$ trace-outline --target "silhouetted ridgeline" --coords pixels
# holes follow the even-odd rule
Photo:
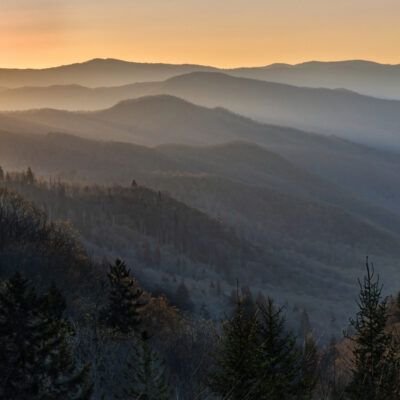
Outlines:
[[[283,64],[272,64],[267,66],[248,68],[222,69],[207,66],[135,63],[112,59],[94,59],[86,62],[44,69],[0,69],[0,85],[2,90],[27,86],[72,85],[76,84],[91,87],[116,86],[141,82],[158,81],[167,79],[174,76],[197,71],[217,71],[226,73],[234,76],[288,84],[299,86],[320,87],[335,89],[342,88],[377,97],[399,99],[397,84],[400,74],[400,65],[392,65],[382,64],[361,60],[353,60],[333,62],[307,62],[295,65]]]

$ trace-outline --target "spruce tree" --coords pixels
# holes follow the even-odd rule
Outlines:
[[[394,344],[394,337],[386,328],[388,318],[387,299],[382,297],[382,286],[379,281],[379,276],[375,279],[374,269],[370,267],[367,258],[366,267],[366,274],[361,283],[359,279],[360,292],[357,304],[359,308],[355,319],[350,319],[350,323],[356,334],[349,338],[355,345],[353,352],[354,359],[352,379],[347,388],[348,398],[356,400],[387,400],[399,398],[400,379],[399,350]]]
[[[123,261],[117,259],[114,265],[109,265],[108,279],[110,288],[109,295],[109,300],[107,306],[102,310],[101,317],[107,326],[116,329],[125,334],[132,333],[140,327],[140,309],[146,304],[143,300],[143,292],[136,279],[130,276],[130,270]]]
[[[0,165],[0,182],[3,182],[4,180],[4,171]]]
[[[311,359],[309,358],[312,354],[310,346],[302,352],[296,342],[296,337],[285,329],[285,319],[283,315],[283,309],[276,306],[270,297],[265,304],[259,305],[259,317],[258,334],[259,350],[257,374],[257,383],[253,390],[256,399],[280,400],[289,399],[303,399],[310,398],[315,386],[315,382],[311,370]],[[315,346],[311,348],[315,351]]]
[[[160,360],[156,352],[151,347],[144,336],[136,345],[131,346],[131,353],[126,365],[124,373],[125,383],[122,389],[123,395],[115,397],[126,400],[130,399],[139,400],[167,400],[171,399],[171,389],[168,380],[165,365],[165,360]]]
[[[311,399],[316,383],[315,375],[316,365],[316,349],[315,342],[309,336],[305,342],[303,350],[297,345],[297,338],[286,330],[282,308],[277,308],[273,301],[270,297],[264,304],[260,304],[256,313],[250,314],[246,311],[242,300],[238,303],[235,315],[232,319],[223,325],[223,334],[220,339],[221,346],[215,358],[215,367],[209,375],[207,383],[209,388],[215,393],[229,399],[264,400],[280,400]]]
[[[213,393],[232,400],[255,399],[253,390],[257,379],[258,355],[258,349],[256,337],[258,328],[258,322],[255,314],[247,316],[243,305],[243,299],[239,299],[237,294],[237,304],[235,313],[233,317],[222,325],[222,335],[218,336],[219,346],[214,356],[214,366],[207,376],[206,383]]]
[[[0,293],[0,398],[18,400],[58,400],[89,399],[91,394],[90,371],[89,365],[78,368],[75,363],[72,351],[67,342],[69,333],[67,325],[62,318],[58,293],[56,302],[54,297],[56,290],[53,286],[50,294],[38,296],[34,289],[28,290],[28,282],[17,273],[14,277],[7,282],[5,290]],[[51,310],[58,310],[55,315]]]

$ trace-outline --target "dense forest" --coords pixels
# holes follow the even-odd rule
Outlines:
[[[258,250],[223,223],[162,193],[139,185],[134,181],[128,186],[84,186],[39,180],[31,170],[16,173],[0,170],[0,397],[6,399],[259,399],[396,399],[400,391],[400,356],[396,329],[400,321],[400,309],[395,298],[386,298],[373,265],[367,261],[364,278],[359,281],[358,311],[349,321],[349,327],[344,337],[332,334],[330,342],[324,344],[316,335],[306,311],[299,312],[302,321],[295,330],[287,319],[288,309],[265,293],[254,294],[240,276],[241,264],[257,269]],[[207,289],[211,300],[207,305],[201,303],[201,293]],[[130,240],[122,246],[119,242],[121,229]]]

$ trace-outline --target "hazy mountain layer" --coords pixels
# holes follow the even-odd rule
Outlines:
[[[123,85],[132,83],[167,79],[173,76],[194,71],[211,70],[215,70],[215,68],[196,65],[183,65],[157,64],[139,63],[129,62],[113,59],[95,59],[85,62],[42,69],[0,69],[0,86],[11,88],[26,86],[72,85],[76,84],[90,87]]]
[[[216,72],[195,72],[172,78],[166,81],[132,85],[116,88],[89,89],[77,86],[41,88],[26,88],[0,92],[0,103],[5,109],[30,108],[49,106],[77,110],[78,108],[92,110],[96,108],[109,107],[119,100],[150,95],[169,94],[206,107],[221,107],[257,120],[264,123],[272,123],[320,133],[333,134],[362,143],[384,148],[400,150],[400,101],[384,100],[360,95],[351,91],[306,88],[242,78],[237,78]],[[109,117],[116,111],[106,113]],[[122,105],[116,109],[121,113]],[[169,117],[173,120],[174,115],[170,113]],[[169,110],[159,110],[164,113]]]
[[[268,66],[249,68],[221,69],[207,66],[135,63],[112,59],[95,59],[86,62],[45,69],[0,69],[0,86],[12,88],[26,86],[70,85],[77,84],[90,87],[123,85],[140,82],[164,80],[185,73],[200,71],[219,71],[236,76],[302,86],[333,88],[344,88],[371,96],[396,99],[400,99],[400,65],[386,65],[367,61],[357,60],[334,62],[308,62],[295,65],[281,64],[273,64]]]
[[[397,154],[378,150],[349,142],[337,137],[312,134],[294,129],[262,124],[221,109],[209,109],[193,105],[177,98],[166,96],[155,96],[126,101],[106,110],[88,113],[76,113],[52,110],[41,110],[0,115],[0,122],[11,132],[42,132],[57,131],[70,132],[93,139],[121,141],[146,145],[156,145],[170,143],[178,143],[192,145],[213,145],[237,140],[255,143],[275,152],[312,173],[339,185],[355,195],[395,211],[400,211],[400,159]],[[107,172],[107,176],[119,176],[111,171]],[[143,162],[147,165],[149,161],[142,156]],[[241,173],[236,167],[234,171]]]
[[[130,144],[94,142],[64,135],[26,136],[2,133],[0,137],[0,159],[4,167],[31,165],[42,174],[51,174],[56,179],[65,179],[70,181],[130,183],[134,178],[139,185],[143,183],[162,190],[161,199],[168,193],[172,196],[221,220],[226,225],[234,227],[237,235],[258,248],[260,255],[244,269],[236,269],[236,273],[255,290],[262,290],[274,296],[282,302],[286,300],[307,308],[322,328],[324,317],[315,305],[330,319],[332,310],[342,322],[348,313],[347,307],[353,304],[354,278],[359,273],[364,255],[369,254],[386,276],[391,276],[388,289],[396,286],[400,281],[395,268],[400,242],[400,217],[352,196],[342,189],[306,172],[272,152],[248,143],[233,143],[210,147],[164,146],[153,149]],[[126,227],[128,222],[118,216],[122,206],[106,208],[108,195],[99,191],[100,200],[85,194],[84,189],[79,195],[83,200],[74,201],[74,210],[94,210],[93,201],[104,216],[93,214],[91,226],[103,222],[103,234],[94,234],[96,246],[111,248],[113,254],[127,254],[132,257]],[[41,205],[46,203],[51,215],[78,221],[84,228],[87,224],[82,213],[61,211],[68,209],[64,194],[56,190],[49,198],[27,186],[24,193]],[[160,200],[153,194],[148,205],[156,208],[143,208],[149,216],[157,210],[159,217],[152,219],[152,227],[158,226],[157,218],[167,218],[157,204]],[[127,189],[123,207],[129,210],[134,204],[130,204]],[[233,277],[223,268],[222,278],[230,283]],[[207,234],[207,229],[202,233],[194,228],[193,236]],[[109,226],[107,220],[115,221]],[[122,227],[113,226],[118,222]],[[193,274],[189,268],[187,274]]]
[[[284,64],[273,64],[265,67],[253,68],[239,68],[228,73],[236,76],[294,85],[296,86],[319,87],[335,89],[340,88],[351,90],[365,95],[384,98],[400,100],[400,65],[389,65],[361,60],[348,60],[350,61],[328,62],[323,62],[313,61],[294,65]]]
[[[400,138],[398,133],[400,129],[400,101],[383,100],[359,95],[351,92],[338,90],[302,88],[287,85],[233,77],[218,73],[199,72],[172,78],[162,83],[154,84],[150,94],[164,93],[180,97],[199,105],[210,107],[222,107],[265,123],[272,123],[325,134],[335,134],[347,139],[379,147],[400,150]]]

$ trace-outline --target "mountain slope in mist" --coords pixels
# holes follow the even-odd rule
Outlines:
[[[181,74],[199,71],[218,71],[235,76],[301,86],[330,88],[332,89],[343,88],[371,96],[396,99],[400,99],[400,65],[389,65],[360,60],[355,60],[332,62],[308,62],[294,65],[282,64],[274,64],[262,67],[226,69],[197,65],[182,65],[138,63],[112,59],[95,59],[86,62],[44,69],[0,69],[0,86],[11,88],[27,86],[72,85],[76,84],[91,87],[124,85],[138,82],[155,81],[161,81]]]
[[[400,101],[383,100],[359,95],[351,92],[339,90],[305,88],[241,78],[236,78],[218,73],[206,73],[199,72],[172,78],[162,83],[155,84],[150,92],[170,94],[203,106],[212,107],[223,107],[229,110],[255,119],[261,122],[288,126],[309,131],[328,134],[335,134],[348,139],[371,145],[400,150]]]
[[[216,72],[195,72],[159,82],[131,85],[127,87],[98,89],[94,90],[78,87],[55,87],[47,89],[28,89],[36,94],[39,106],[56,104],[76,109],[82,105],[86,110],[104,106],[108,107],[118,99],[135,98],[147,95],[169,94],[206,107],[221,107],[257,120],[264,123],[272,123],[320,133],[333,134],[362,143],[379,147],[400,150],[400,101],[384,100],[360,95],[349,91],[325,89],[306,88],[243,78],[237,78]],[[9,105],[7,92],[0,92],[0,103]],[[48,95],[40,94],[42,90],[52,92]],[[29,94],[21,96],[29,99]],[[31,106],[35,104],[33,99]]]
[[[151,148],[121,143],[96,142],[66,135],[20,135],[1,132],[0,137],[0,159],[7,169],[30,164],[38,173],[75,182],[115,183],[130,184],[134,178],[139,185],[145,184],[170,195],[221,220],[227,225],[233,227],[240,237],[251,243],[264,253],[253,266],[242,271],[242,278],[251,282],[255,290],[266,289],[281,301],[296,302],[313,312],[315,300],[327,314],[340,297],[343,308],[335,307],[338,318],[344,318],[353,299],[352,281],[365,254],[369,254],[392,279],[391,285],[396,286],[398,282],[397,273],[393,270],[400,246],[400,216],[389,212],[352,195],[341,188],[307,172],[276,154],[253,144],[238,142],[206,147],[174,145],[167,145]],[[36,191],[28,187],[26,192],[33,197]],[[113,244],[115,251],[124,252],[124,247],[120,249]],[[273,267],[268,260],[275,260]]]
[[[229,71],[229,74],[236,76],[287,84],[298,86],[329,88],[334,89],[342,88],[354,91],[369,96],[400,100],[400,65],[390,65],[361,60],[350,60],[348,61],[326,62],[311,61],[294,65],[284,64],[273,64],[265,67],[247,68],[240,68]]]
[[[18,135],[0,132],[0,156],[4,166],[14,169],[22,165],[30,165],[43,174],[57,176],[85,182],[128,183],[133,179],[152,185],[178,176],[209,177],[216,177],[252,187],[266,188],[309,201],[327,203],[344,209],[386,229],[400,234],[400,219],[394,214],[374,206],[342,188],[306,171],[277,154],[256,145],[244,142],[234,142],[212,146],[199,146],[165,145],[154,148],[115,142],[101,142],[91,141],[68,135],[54,134],[43,136]]]
[[[93,139],[120,141],[150,146],[171,143],[194,145],[210,145],[224,143],[230,141],[246,141],[260,145],[279,154],[312,173],[339,185],[361,197],[396,211],[400,211],[400,160],[398,154],[371,148],[344,140],[337,137],[307,133],[303,131],[278,126],[261,124],[222,109],[208,109],[190,104],[180,99],[168,96],[155,96],[126,101],[106,110],[87,113],[76,113],[53,110],[41,110],[4,114],[0,114],[0,123],[7,123],[7,130],[18,133],[23,125],[21,132],[30,132],[29,126],[32,122],[31,131],[35,133],[62,132],[71,133]],[[10,119],[19,123],[15,126],[9,123]]]

